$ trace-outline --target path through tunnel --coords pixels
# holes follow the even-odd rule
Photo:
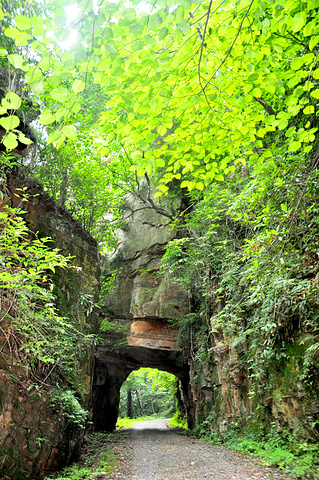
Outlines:
[[[176,376],[179,381],[183,406],[187,414],[189,428],[193,428],[194,420],[193,403],[190,401],[191,395],[189,384],[189,368],[187,360],[183,356],[181,352],[177,350],[167,350],[126,345],[113,347],[100,345],[96,354],[95,367],[92,389],[92,417],[93,427],[95,431],[105,431],[109,432],[115,429],[119,412],[120,394],[121,386],[130,374],[132,372],[142,367],[147,367],[162,370],[170,373]]]

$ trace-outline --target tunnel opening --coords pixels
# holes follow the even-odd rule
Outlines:
[[[122,385],[120,392],[119,415],[117,423],[118,426],[129,426],[133,419],[141,419],[162,418],[169,419],[173,417],[177,414],[185,414],[184,404],[181,405],[182,394],[179,380],[175,375],[163,370],[142,367],[142,368],[132,371]]]
[[[189,377],[189,364],[180,351],[149,348],[137,346],[117,346],[112,347],[105,345],[100,345],[96,351],[94,375],[92,384],[91,407],[91,418],[94,431],[102,431],[111,432],[115,430],[120,410],[120,391],[123,384],[132,372],[137,371],[142,368],[157,369],[173,375],[179,380],[179,409],[186,412],[189,427],[192,428],[194,420],[194,407],[191,397]]]

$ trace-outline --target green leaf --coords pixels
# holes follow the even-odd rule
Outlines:
[[[0,49],[0,57],[7,56],[8,55],[8,51],[5,49]]]
[[[114,42],[110,40],[111,41],[106,42],[104,46],[106,51],[110,53],[118,53],[118,51],[115,46]]]
[[[104,12],[113,13],[117,11],[119,9],[120,3],[116,3],[108,2],[103,6],[103,10]]]
[[[161,168],[165,167],[165,160],[161,158],[159,158],[155,160],[155,163],[157,167]]]
[[[196,185],[196,189],[200,190],[204,190],[204,186],[203,182],[197,182]]]
[[[78,113],[81,109],[81,103],[77,101],[73,104],[73,105],[71,109],[71,112],[74,113]]]
[[[291,152],[295,152],[301,148],[301,142],[295,141],[291,143],[290,142],[288,150]]]
[[[18,109],[21,105],[21,99],[16,93],[12,92],[8,92],[5,97],[5,98],[2,99],[2,106],[6,109],[10,109],[14,110]]]
[[[311,114],[314,113],[315,109],[313,105],[308,105],[303,111],[303,113],[307,115],[307,114]]]
[[[158,134],[162,136],[164,136],[167,131],[167,129],[164,125],[160,125],[157,129]]]
[[[138,51],[142,50],[144,46],[144,42],[142,40],[138,39],[139,40],[135,40],[132,44],[131,49],[132,47],[132,51]]]
[[[288,125],[288,120],[285,118],[283,118],[279,121],[278,126],[279,130],[284,130]]]
[[[62,136],[62,132],[59,130],[57,130],[53,132],[48,136],[47,143],[50,144],[55,144],[60,140]]]
[[[21,30],[26,30],[30,28],[31,28],[31,23],[30,18],[29,18],[24,15],[20,15],[16,17],[15,17],[14,21],[15,21],[17,27]]]
[[[183,33],[186,34],[187,32],[188,34],[191,29],[191,28],[189,24],[186,20],[181,20],[177,25],[178,29]]]
[[[312,37],[309,43],[309,49],[312,51],[314,47],[318,44],[319,40],[319,36],[318,35],[313,37]]]
[[[224,176],[220,174],[217,175],[216,174],[214,178],[218,181],[224,181]]]
[[[15,68],[19,68],[21,69],[23,65],[23,57],[19,54],[11,54],[7,56],[10,62]]]
[[[67,125],[62,128],[62,130],[63,134],[68,138],[72,139],[73,141],[77,136],[77,132],[76,128],[72,125]]]
[[[31,144],[33,143],[31,139],[27,138],[23,133],[20,133],[18,139],[21,143],[26,144],[26,145]]]
[[[306,12],[301,12],[294,15],[292,22],[291,28],[294,33],[299,32],[307,22],[307,16]]]
[[[291,69],[294,70],[298,70],[303,66],[304,62],[304,58],[300,57],[297,57],[293,59],[291,63]]]
[[[67,101],[69,97],[69,91],[64,87],[60,87],[53,89],[50,93],[50,95],[53,99],[59,101],[57,102],[63,103]]]
[[[2,142],[5,146],[7,149],[11,150],[15,149],[18,145],[17,136],[12,132],[11,132],[5,136],[2,141]]]
[[[39,80],[34,82],[31,84],[31,90],[37,95],[41,94],[44,90],[45,84],[43,80]]]
[[[160,30],[158,37],[161,42],[168,34],[168,28],[166,27],[162,27]]]
[[[48,125],[56,121],[56,117],[55,114],[52,114],[51,110],[48,109],[44,111],[40,117],[40,121],[42,125]]]
[[[129,29],[132,34],[135,35],[141,34],[143,31],[144,26],[138,23],[133,23],[129,25]]]
[[[75,93],[78,93],[84,90],[85,86],[85,83],[83,81],[76,79],[73,83],[72,88]]]
[[[319,79],[319,68],[318,68],[312,72],[312,75],[314,79]]]
[[[310,94],[313,98],[319,99],[319,89],[318,89],[311,91]]]
[[[5,33],[3,34],[10,38],[16,38],[16,36],[21,32],[15,28],[5,28],[3,33]]]
[[[11,116],[9,116],[0,118],[0,125],[7,131],[15,129],[20,124],[20,120],[17,116],[13,115]]]
[[[49,70],[51,67],[51,61],[50,56],[46,55],[44,55],[38,64],[38,67],[45,71]]]
[[[155,30],[162,22],[162,19],[160,15],[157,13],[150,16],[148,26],[151,30]]]

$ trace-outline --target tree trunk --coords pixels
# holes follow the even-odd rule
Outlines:
[[[139,391],[137,390],[135,391],[136,393],[138,404],[140,408],[141,416],[144,416],[144,411],[142,403],[140,399]]]
[[[133,418],[133,412],[132,397],[132,393],[131,389],[128,389],[127,392],[127,417],[129,418]]]

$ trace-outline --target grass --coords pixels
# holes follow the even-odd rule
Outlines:
[[[159,419],[165,417],[163,417],[156,415],[151,415],[153,416],[148,416],[140,417],[132,419],[127,417],[123,418],[118,418],[116,426],[117,429],[124,428],[128,428],[132,427],[135,423],[142,421]]]

